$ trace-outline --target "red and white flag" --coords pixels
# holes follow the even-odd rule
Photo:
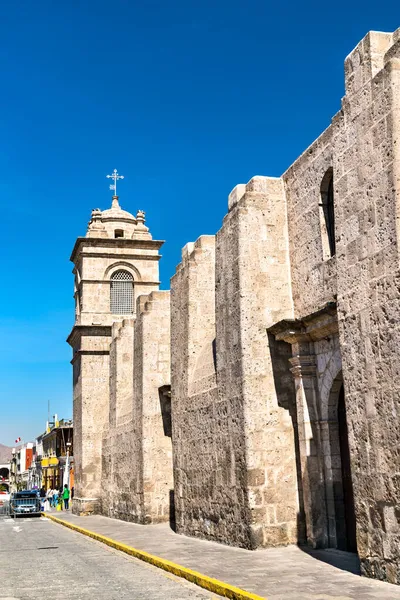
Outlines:
[[[15,443],[19,443],[21,441],[21,437],[18,437],[15,441]]]

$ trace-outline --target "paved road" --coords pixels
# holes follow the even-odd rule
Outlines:
[[[45,519],[32,517],[14,520],[0,517],[0,600],[28,600],[40,598],[56,598],[82,600],[104,599],[109,600],[204,600],[221,598],[198,587],[133,558],[116,551]]]
[[[79,517],[66,511],[54,515],[55,516],[118,541],[174,562],[271,600],[400,600],[400,586],[389,584],[359,576],[359,566],[357,557],[352,554],[335,550],[320,550],[314,551],[294,546],[263,549],[251,551],[203,540],[175,534],[167,523],[152,525],[138,525],[98,515]]]

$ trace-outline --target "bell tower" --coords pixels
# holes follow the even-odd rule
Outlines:
[[[101,509],[102,469],[102,443],[103,431],[108,424],[109,412],[110,346],[113,324],[126,319],[135,319],[136,301],[139,296],[159,289],[159,250],[163,242],[153,240],[145,221],[144,211],[138,211],[136,217],[120,208],[118,195],[113,195],[111,208],[105,210],[93,209],[86,235],[77,239],[70,258],[74,265],[75,322],[67,341],[73,349],[73,402],[75,481],[73,512],[78,514],[98,513]]]

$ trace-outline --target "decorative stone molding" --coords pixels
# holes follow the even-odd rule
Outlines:
[[[305,317],[298,319],[285,319],[268,328],[268,331],[274,335],[276,340],[282,340],[293,345],[297,343],[312,342],[320,340],[329,337],[338,333],[338,327],[336,306],[336,302],[333,301],[328,303],[319,310]]]

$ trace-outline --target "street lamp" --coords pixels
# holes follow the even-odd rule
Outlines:
[[[12,492],[18,491],[17,490],[17,483],[16,462],[16,450],[14,447],[12,450],[12,457],[10,467],[10,487]]]
[[[65,464],[63,481],[63,485],[67,485],[69,489],[70,481],[70,470],[69,453],[71,445],[72,445],[71,442],[67,442],[66,445],[66,460]]]

